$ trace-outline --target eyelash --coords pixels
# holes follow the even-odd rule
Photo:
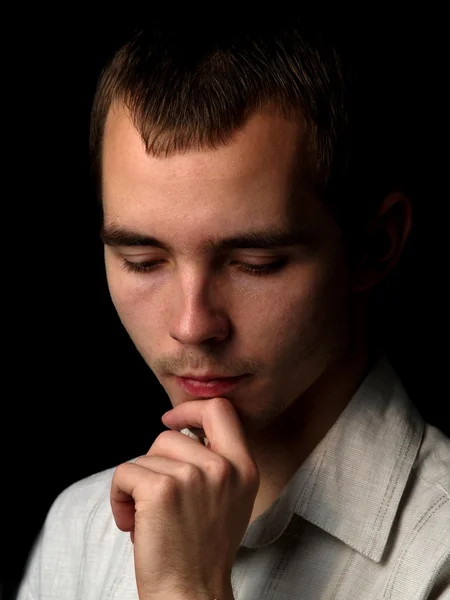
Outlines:
[[[257,265],[246,263],[238,263],[239,265],[238,269],[253,276],[265,276],[274,273],[282,268],[287,263],[286,259],[281,259],[273,263]],[[128,272],[143,274],[156,270],[161,261],[155,261],[139,263],[136,263],[123,259],[123,268]]]

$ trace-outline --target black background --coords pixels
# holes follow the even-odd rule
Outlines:
[[[32,543],[55,496],[74,481],[147,451],[162,426],[159,416],[171,407],[168,398],[133,346],[112,307],[104,275],[102,248],[98,234],[99,221],[88,166],[89,115],[96,81],[105,58],[130,29],[74,15],[41,14],[28,15],[26,27],[12,22],[6,55],[3,122],[5,155],[2,213],[5,245],[3,249],[4,341],[3,440],[2,517],[6,558],[3,564],[6,598],[19,579]],[[399,66],[398,73],[415,145],[410,171],[414,179],[415,227],[397,281],[391,283],[385,326],[387,351],[424,417],[450,435],[450,425],[447,414],[448,328],[448,150],[447,114],[449,103],[447,51],[441,25],[444,16],[429,9],[426,13],[383,14],[377,21],[376,37],[389,45]],[[374,15],[368,14],[356,26],[372,29]]]

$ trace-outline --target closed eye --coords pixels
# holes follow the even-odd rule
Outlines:
[[[274,262],[261,264],[247,263],[233,260],[231,264],[235,264],[238,270],[256,276],[262,276],[272,274],[282,269],[288,261],[285,257]],[[143,274],[155,271],[161,266],[162,260],[156,261],[134,262],[123,259],[122,267],[128,272]]]

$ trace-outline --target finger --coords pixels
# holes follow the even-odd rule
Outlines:
[[[197,442],[189,439],[177,432],[164,432],[171,435],[161,434],[146,456],[141,457],[136,461],[142,466],[164,474],[172,475],[176,480],[181,481],[188,487],[199,484],[202,474],[213,477],[217,476],[222,477],[224,473],[231,473],[225,468],[230,466],[224,457],[212,452]]]
[[[192,463],[202,469],[206,462],[210,462],[219,459],[218,455],[197,441],[177,431],[163,431],[157,437],[148,451],[146,456],[154,457],[158,456],[172,459],[176,461]]]
[[[130,531],[134,529],[135,504],[140,501],[144,501],[149,497],[151,489],[155,487],[155,473],[153,473],[143,466],[133,463],[123,463],[116,468],[112,480],[110,494],[110,501],[113,514],[117,527],[123,531]]]
[[[167,413],[162,417],[162,421],[168,428],[180,430],[187,427],[195,427],[203,429],[209,441],[208,448],[229,460],[236,470],[245,476],[255,475],[256,463],[247,442],[244,430],[239,418],[231,402],[224,398],[214,398],[209,400],[194,400],[181,403]]]
[[[183,462],[160,456],[141,456],[133,463],[125,463],[116,469],[111,486],[110,499],[112,510],[117,527],[123,531],[134,531],[135,506],[137,501],[146,500],[150,497],[155,497],[155,491],[161,479],[154,476],[158,474],[170,476],[177,480],[184,482],[186,486],[195,485],[201,473],[200,468],[190,462]]]

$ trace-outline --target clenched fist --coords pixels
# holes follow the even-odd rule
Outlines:
[[[186,401],[162,416],[162,421],[172,431],[164,431],[156,439],[146,456],[141,457],[134,463],[123,463],[115,469],[111,489],[111,505],[116,524],[123,531],[130,532],[133,543],[137,586],[140,600],[228,600],[232,599],[231,572],[235,556],[250,519],[259,484],[259,471],[247,444],[242,425],[232,404],[225,398]],[[209,442],[207,447],[181,433],[181,428],[202,428]]]

